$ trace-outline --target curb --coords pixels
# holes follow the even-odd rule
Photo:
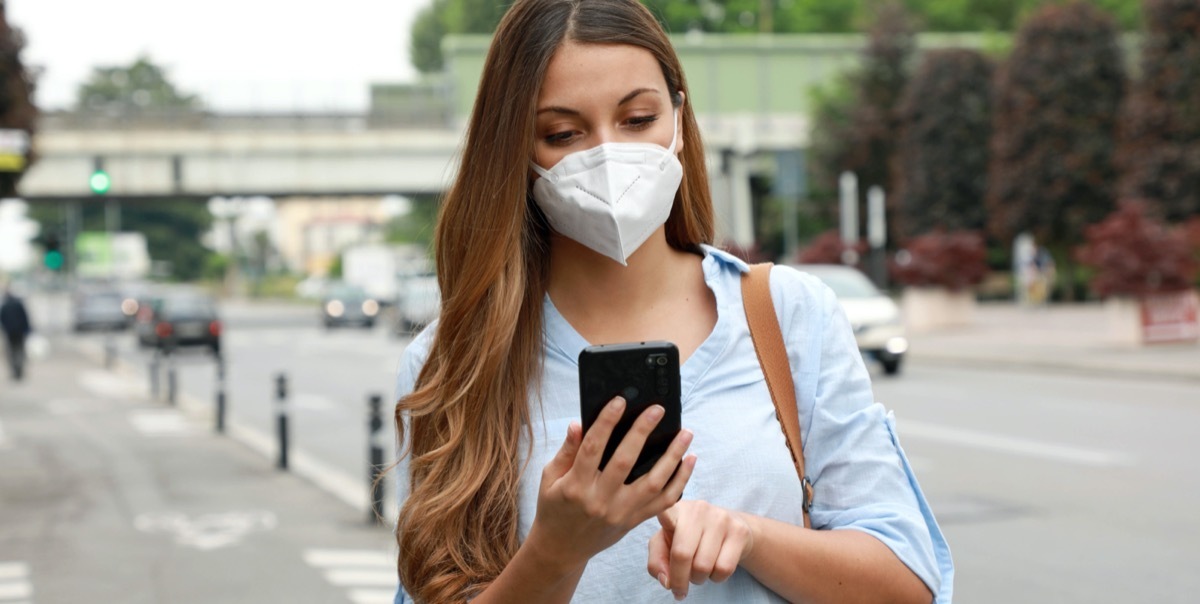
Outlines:
[[[923,364],[993,370],[1018,370],[1050,374],[1064,374],[1127,379],[1154,380],[1169,380],[1187,382],[1200,382],[1200,372],[1190,373],[1169,370],[1133,369],[1125,366],[1073,362],[1057,359],[1053,360],[1022,358],[954,356],[943,354],[922,352],[917,354],[909,353],[909,362]]]

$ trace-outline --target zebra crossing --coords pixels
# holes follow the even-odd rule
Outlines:
[[[354,604],[392,604],[398,587],[398,581],[395,556],[384,551],[372,550],[308,549],[303,553],[306,563],[321,570],[324,576],[329,583],[347,590],[347,597]]]
[[[23,562],[0,562],[0,604],[33,604],[33,587],[31,582],[29,565]]]

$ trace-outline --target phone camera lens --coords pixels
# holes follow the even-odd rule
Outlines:
[[[659,366],[665,366],[667,363],[667,358],[664,356],[658,356],[656,361]]]

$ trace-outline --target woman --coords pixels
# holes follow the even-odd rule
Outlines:
[[[402,602],[648,602],[687,598],[698,602],[867,601],[949,601],[952,569],[948,551],[878,404],[846,321],[829,289],[791,269],[775,268],[770,283],[789,351],[815,502],[810,513],[815,530],[802,528],[802,492],[747,330],[739,286],[744,263],[711,247],[713,220],[701,141],[678,60],[658,23],[636,0],[516,0],[500,24],[488,55],[456,180],[444,199],[436,233],[436,254],[443,306],[440,318],[409,346],[402,360],[396,416],[403,448],[398,539]],[[626,486],[620,468],[628,469],[663,412],[657,405],[641,415],[603,472],[598,458],[624,406],[618,397],[584,437],[580,425],[576,356],[587,344],[671,340],[680,351],[684,429],[649,474]]]

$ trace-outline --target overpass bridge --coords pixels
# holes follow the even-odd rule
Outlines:
[[[263,196],[279,199],[435,194],[444,191],[455,176],[463,129],[445,124],[388,123],[368,114],[304,115],[223,115],[215,114],[145,115],[117,119],[100,115],[53,113],[43,116],[35,141],[39,158],[20,183],[21,196],[31,202],[77,201],[92,198],[87,179],[100,166],[112,177],[108,197],[119,200],[191,199],[201,201],[220,196]],[[802,117],[787,115],[699,115],[722,236],[747,244],[753,241],[749,180],[764,152],[793,150],[806,146],[807,127]]]

